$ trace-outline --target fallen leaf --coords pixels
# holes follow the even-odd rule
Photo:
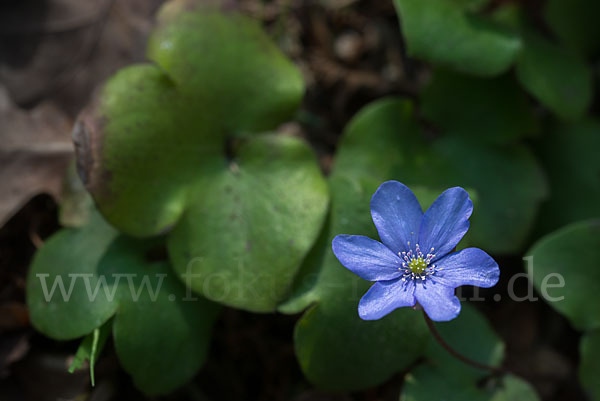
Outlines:
[[[72,121],[67,117],[51,103],[44,103],[29,111],[25,111],[12,104],[5,89],[0,86],[0,167],[0,227],[26,203],[32,197],[41,193],[47,193],[57,198],[60,196],[65,170],[73,155],[73,146],[70,136]]]

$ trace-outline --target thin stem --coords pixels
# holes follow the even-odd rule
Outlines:
[[[450,346],[443,338],[435,326],[434,322],[430,319],[423,310],[423,315],[427,325],[431,333],[438,343],[450,354],[464,363],[475,367],[479,369],[486,370],[491,372],[495,375],[501,375],[505,373],[504,369],[497,367],[480,363],[469,358],[460,353]]]

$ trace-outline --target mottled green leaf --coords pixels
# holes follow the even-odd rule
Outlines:
[[[598,285],[600,279],[600,220],[596,219],[571,224],[544,237],[535,243],[526,255],[530,259],[525,263],[528,273],[535,287],[550,306],[568,318],[573,325],[580,330],[600,328],[600,299],[598,295]]]
[[[399,15],[401,26],[409,55],[437,64],[445,66],[457,71],[480,76],[492,76],[500,74],[510,68],[521,46],[520,37],[498,26],[492,21],[477,15],[466,12],[460,3],[452,0],[394,0]]]
[[[516,63],[516,70],[517,76],[524,88],[542,104],[562,119],[578,119],[586,112],[592,99],[593,86],[591,70],[580,56],[552,43],[535,33],[529,32],[525,37],[523,49],[520,53]]]
[[[149,236],[169,231],[168,249],[174,267],[188,285],[208,298],[232,306],[258,312],[272,311],[288,288],[301,262],[319,233],[327,210],[328,197],[326,184],[311,149],[298,138],[259,134],[275,128],[293,114],[302,97],[303,85],[299,71],[283,55],[261,29],[257,22],[235,13],[225,14],[205,9],[177,13],[170,3],[161,13],[161,23],[149,42],[148,55],[156,64],[139,65],[120,70],[104,87],[97,103],[83,115],[77,129],[78,158],[87,186],[105,217],[121,231],[137,236]]]
[[[584,387],[589,393],[591,401],[596,401],[600,400],[600,382],[598,379],[598,372],[600,368],[600,330],[595,330],[585,334],[580,343],[580,356],[581,360],[579,368],[579,378]]]
[[[212,325],[216,315],[216,306],[201,298],[191,301],[183,285],[165,262],[149,260],[158,241],[135,240],[118,234],[95,213],[88,224],[76,229],[65,229],[51,237],[36,255],[27,281],[27,300],[33,326],[44,334],[57,339],[74,339],[93,332],[114,316],[112,330],[118,356],[124,368],[143,391],[149,394],[166,393],[183,384],[195,374],[206,358]],[[57,286],[54,293],[47,291],[58,278],[62,280],[67,297],[63,297]],[[45,281],[47,289],[43,288],[41,277]]]
[[[547,174],[551,192],[551,196],[542,206],[540,216],[538,220],[539,231],[544,234],[570,223],[589,218],[600,216],[600,159],[597,155],[600,148],[600,123],[595,120],[585,120],[577,123],[559,125],[552,128],[538,144],[540,158]]]

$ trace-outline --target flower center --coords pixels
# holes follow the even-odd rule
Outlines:
[[[419,244],[415,244],[414,252],[408,241],[409,252],[400,252],[399,255],[402,260],[402,266],[398,269],[403,273],[402,280],[405,281],[408,279],[412,280],[419,279],[424,280],[429,276],[434,274],[438,269],[435,264],[431,264],[431,263],[436,254],[433,254],[434,248],[431,248],[430,252],[425,255],[421,252]]]
[[[414,258],[409,262],[408,266],[413,273],[420,274],[424,273],[426,268],[427,268],[427,264],[425,260],[421,257],[417,257],[419,258]]]

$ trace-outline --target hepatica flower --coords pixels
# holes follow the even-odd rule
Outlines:
[[[452,252],[468,230],[473,204],[467,192],[459,187],[450,188],[442,193],[425,213],[411,190],[400,182],[389,181],[382,184],[371,199],[371,214],[379,235],[381,242],[359,235],[339,235],[334,238],[332,245],[334,253],[342,265],[362,278],[375,283],[361,299],[358,308],[359,316],[365,320],[377,320],[398,308],[420,305],[432,321],[448,321],[458,316],[461,308],[459,299],[454,294],[455,288],[464,285],[470,285],[488,288],[494,286],[500,277],[497,263],[485,252],[476,248],[469,248],[456,252]]]

